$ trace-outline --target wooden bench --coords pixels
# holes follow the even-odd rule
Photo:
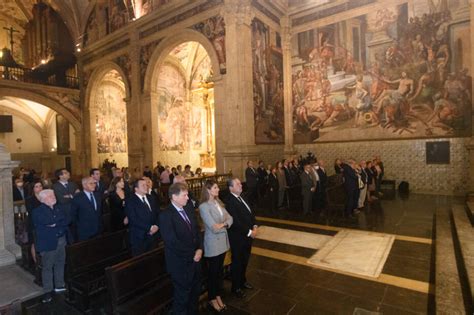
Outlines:
[[[159,248],[110,267],[106,268],[107,287],[111,303],[112,311],[115,314],[153,314],[161,312],[172,302],[173,292],[173,287],[170,277],[166,271],[164,249],[161,243]]]
[[[90,301],[91,297],[98,294],[106,289],[105,272],[105,268],[113,265],[130,258],[130,254],[128,246],[128,240],[126,231],[119,231],[74,244],[66,247],[66,272],[65,276],[68,288],[68,299],[75,302],[76,306],[82,310],[89,310]]]

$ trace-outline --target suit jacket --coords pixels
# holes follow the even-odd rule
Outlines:
[[[102,231],[102,210],[101,206],[102,202],[101,196],[96,192],[93,193],[97,207],[95,210],[94,206],[84,191],[81,191],[73,197],[71,205],[71,215],[73,224],[76,226],[77,234],[77,240],[80,241],[89,239],[101,233]]]
[[[107,191],[106,183],[101,179],[100,180],[96,185],[95,192],[99,193],[100,196],[103,197],[105,192]]]
[[[150,205],[154,211],[155,211],[159,212],[160,208],[160,198],[158,194],[153,190],[151,190],[150,194],[147,194],[147,198],[150,203]]]
[[[244,243],[253,241],[248,235],[250,229],[251,231],[256,222],[254,213],[248,210],[246,206],[236,198],[233,194],[229,194],[229,195],[225,202],[226,208],[229,213],[233,219],[233,223],[228,232],[231,247],[235,246],[239,246]],[[250,204],[246,201],[247,205]]]
[[[344,163],[343,167],[344,185],[347,191],[348,190],[354,190],[359,189],[358,181],[358,177],[355,171],[350,165]]]
[[[311,188],[315,188],[316,186],[316,184],[310,172],[309,174],[304,171],[303,171],[300,176],[302,189],[302,194],[305,195],[313,193],[311,190]]]
[[[209,257],[215,257],[229,250],[230,246],[227,232],[227,228],[216,229],[212,226],[216,224],[225,223],[231,228],[234,219],[229,214],[224,207],[220,207],[222,211],[222,216],[215,204],[210,202],[206,202],[199,205],[200,214],[205,226],[204,241],[204,256]]]
[[[258,180],[258,174],[256,170],[252,168],[248,167],[247,168],[245,172],[246,180],[247,187],[253,188],[257,186]]]
[[[148,194],[146,197],[151,207],[151,211],[145,203],[135,194],[133,194],[125,201],[125,209],[129,222],[129,233],[130,243],[132,247],[138,246],[146,239],[150,238],[155,239],[159,237],[159,232],[149,236],[149,232],[152,225],[156,225],[159,226],[159,214],[157,209],[153,205]]]
[[[266,168],[259,167],[257,168],[258,180],[258,184],[261,185],[265,185],[268,181],[268,175],[266,170],[264,169]]]
[[[191,230],[178,212],[174,205],[171,202],[168,207],[163,211],[159,215],[161,235],[164,242],[167,271],[171,274],[178,276],[192,266],[194,256],[197,249],[202,249],[202,243],[200,231],[194,212],[184,208],[185,212],[191,223]]]
[[[13,186],[13,201],[21,201],[26,199],[26,193],[24,187],[22,192],[15,186]]]
[[[279,183],[278,179],[277,174],[269,174],[268,177],[268,187],[270,191],[270,188],[272,192],[278,192],[279,188]]]
[[[42,203],[39,207],[33,209],[32,213],[33,223],[36,233],[35,244],[37,252],[42,252],[55,250],[57,248],[58,238],[66,234],[68,223],[69,225],[68,218],[62,208],[56,205],[52,208]]]
[[[58,181],[52,185],[52,189],[53,189],[57,200],[57,204],[61,207],[66,211],[66,215],[70,215],[71,208],[72,198],[66,198],[63,196],[67,195],[71,195],[74,196],[77,189],[77,185],[73,182],[68,182],[68,187],[66,188],[63,184]]]
[[[317,171],[319,178],[317,191],[322,193],[322,192],[326,191],[328,178],[327,175],[327,173],[320,168],[318,168]]]

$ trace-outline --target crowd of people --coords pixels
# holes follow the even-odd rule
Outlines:
[[[186,185],[186,179],[201,175],[198,169],[193,173],[190,166],[170,168],[158,162],[153,170],[148,167],[134,180],[126,179],[123,170],[113,165],[104,172],[110,174],[110,180],[104,181],[100,169],[94,168],[81,181],[82,190],[72,179],[70,172],[63,167],[55,172],[56,181],[38,177],[30,171],[21,170],[19,175],[13,178],[14,201],[24,200],[28,215],[28,238],[32,244],[31,248],[32,258],[41,255],[44,296],[42,301],[46,303],[52,300],[52,292],[60,293],[66,290],[64,282],[65,246],[100,236],[105,231],[128,230],[130,248],[133,256],[140,255],[157,247],[160,241],[164,242],[167,267],[175,288],[173,309],[180,314],[195,314],[201,287],[200,264],[203,256],[208,264],[208,288],[209,308],[217,313],[225,310],[226,306],[222,299],[223,267],[226,254],[231,251],[231,268],[232,292],[239,298],[245,297],[245,290],[252,288],[245,277],[253,239],[258,235],[258,228],[255,222],[255,207],[268,200],[272,211],[289,207],[290,198],[300,198],[304,214],[326,207],[326,192],[328,177],[324,161],[316,159],[315,155],[309,154],[305,157],[282,160],[266,167],[262,160],[256,169],[252,161],[248,161],[245,176],[246,193],[242,195],[243,185],[237,177],[227,181],[228,194],[223,202],[219,197],[219,185],[214,181],[209,179],[204,182],[199,202]],[[335,161],[334,170],[342,179],[346,193],[346,214],[352,217],[368,202],[375,200],[380,195],[380,185],[384,172],[383,162],[377,157],[372,160],[357,163],[352,159]],[[104,221],[104,212],[110,214],[108,223]],[[164,200],[162,192],[166,192],[169,202]],[[104,223],[110,226],[104,230]]]

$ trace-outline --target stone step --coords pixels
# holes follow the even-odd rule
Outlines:
[[[435,267],[436,271],[435,280],[435,296],[436,310],[437,314],[466,314],[465,310],[460,280],[457,265],[454,247],[450,214],[447,209],[440,208],[436,210],[436,236],[435,240],[436,248],[436,263]]]
[[[452,211],[455,229],[459,243],[461,253],[464,266],[468,282],[467,294],[469,294],[468,299],[470,296],[470,307],[474,306],[474,229],[468,216],[465,205],[455,205],[452,207]]]

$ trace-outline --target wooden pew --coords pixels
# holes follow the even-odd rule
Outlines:
[[[108,289],[113,314],[153,314],[158,313],[163,310],[172,302],[173,292],[173,288],[171,280],[169,276],[166,272],[164,250],[161,243],[159,248],[136,257],[134,257],[116,265],[106,268],[107,289]]]
[[[83,310],[89,309],[90,301],[91,297],[98,294],[106,289],[105,280],[105,268],[114,265],[131,257],[128,246],[128,238],[125,230],[108,234],[92,239],[74,244],[66,247],[66,271],[65,276],[68,288],[68,299],[75,302],[76,306]]]

